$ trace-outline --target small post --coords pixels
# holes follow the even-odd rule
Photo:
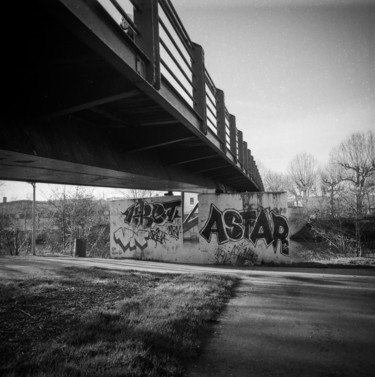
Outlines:
[[[221,146],[223,147],[221,148],[224,153],[226,153],[226,133],[225,126],[226,128],[225,121],[225,106],[224,93],[221,89],[217,89],[216,101],[217,119],[217,127],[218,137],[222,143]]]
[[[183,191],[181,191],[181,209],[182,213],[181,215],[182,219],[182,223],[184,222],[185,214],[185,192]]]
[[[140,35],[136,35],[136,42],[145,53],[150,60],[146,68],[146,80],[158,90],[160,89],[160,59],[159,36],[158,0],[135,0],[136,3],[139,10],[134,9],[134,22],[140,31]]]
[[[237,139],[236,120],[235,116],[230,114],[229,116],[230,134],[230,147],[231,151],[235,158],[235,162],[237,161],[238,157],[236,153],[236,143]]]
[[[36,256],[36,183],[34,182],[28,182],[32,185],[33,189],[33,194],[32,213],[32,255]]]
[[[192,51],[193,57],[193,61],[192,65],[193,75],[192,79],[193,85],[194,110],[202,119],[200,126],[200,130],[203,134],[207,134],[206,104],[206,93],[205,76],[204,53],[204,49],[199,45],[193,42],[193,47]]]

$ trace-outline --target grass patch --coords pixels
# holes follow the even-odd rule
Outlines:
[[[0,320],[5,325],[1,328],[0,361],[0,374],[6,376],[112,376],[182,376],[183,366],[198,354],[203,340],[202,334],[216,318],[229,298],[236,282],[235,278],[215,275],[172,275],[137,272],[112,271],[95,268],[85,269],[62,269],[57,277],[22,280],[0,285]]]

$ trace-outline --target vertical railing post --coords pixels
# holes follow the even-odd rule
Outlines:
[[[256,163],[254,164],[255,166],[256,181],[255,179],[256,183],[260,190],[262,190],[260,183],[259,177],[259,173]]]
[[[247,143],[245,140],[243,143],[243,166],[246,172],[247,175],[248,172],[248,167],[247,150]]]
[[[240,163],[241,167],[242,169],[243,167],[243,135],[242,131],[238,130],[238,159]]]
[[[221,146],[222,146],[222,150],[225,154],[227,149],[226,145],[225,114],[225,106],[224,93],[222,90],[218,89],[216,91],[216,100],[217,122],[217,127],[218,137],[222,143]]]
[[[206,102],[206,93],[205,76],[204,53],[204,49],[199,45],[193,42],[193,46],[192,53],[193,55],[192,68],[193,73],[192,77],[193,87],[194,109],[196,112],[202,119],[200,126],[200,130],[203,134],[207,134]]]
[[[248,164],[248,169],[249,175],[250,177],[254,177],[254,172],[251,155],[251,151],[249,149],[248,151],[248,156],[247,154]]]
[[[236,120],[235,116],[230,114],[229,116],[230,136],[230,149],[235,159],[235,163],[237,161],[238,157],[236,154],[236,143],[237,139]]]
[[[255,179],[256,179],[257,174],[256,173],[255,162],[253,156],[251,156],[252,173],[252,174]]]
[[[140,31],[140,35],[136,36],[136,42],[145,53],[150,60],[146,65],[146,80],[157,89],[160,89],[160,58],[159,35],[159,25],[158,4],[158,0],[135,0],[137,6],[139,10],[134,9],[134,22]]]

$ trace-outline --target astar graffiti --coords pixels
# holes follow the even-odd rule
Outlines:
[[[212,234],[216,235],[218,244],[221,245],[230,241],[239,241],[242,239],[248,239],[255,247],[259,240],[263,240],[267,248],[272,244],[276,254],[278,242],[281,245],[280,252],[285,255],[289,255],[289,247],[288,234],[289,230],[288,223],[285,217],[271,211],[261,208],[258,212],[254,210],[247,210],[240,212],[233,209],[228,209],[222,212],[213,204],[211,204],[210,211],[208,218],[202,229],[200,230],[200,234],[207,242],[211,242]]]

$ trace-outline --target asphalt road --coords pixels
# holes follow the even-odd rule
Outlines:
[[[126,260],[119,261],[113,260],[65,258],[8,258],[0,257],[0,279],[4,281],[10,278],[54,274],[62,267],[72,266],[109,268],[118,271],[130,269],[154,272],[183,273],[225,273],[236,274],[241,280],[235,295],[213,328],[214,334],[206,343],[201,356],[188,372],[187,377],[233,376],[238,377],[295,376],[340,377],[375,376],[375,268],[367,269],[268,268],[260,267],[237,269],[233,268],[184,265]]]
[[[215,334],[208,342],[198,363],[192,367],[187,376],[194,377],[248,376],[252,377],[281,376],[296,377],[312,376],[321,377],[356,377],[375,376],[375,276],[358,276],[353,269],[350,274],[328,274],[319,270],[315,273],[293,272],[279,272],[270,270],[260,273],[244,276],[235,298],[231,300],[215,330]]]

